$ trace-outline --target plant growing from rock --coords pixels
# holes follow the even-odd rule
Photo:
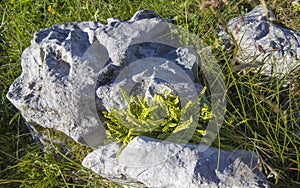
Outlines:
[[[106,132],[108,136],[108,141],[115,140],[123,144],[123,147],[127,145],[135,136],[146,136],[162,140],[165,140],[173,134],[179,134],[191,128],[194,132],[189,142],[193,144],[199,143],[202,136],[206,134],[204,128],[205,124],[213,116],[209,108],[205,103],[200,106],[200,102],[203,98],[206,87],[201,92],[197,100],[193,102],[191,101],[187,102],[183,108],[180,108],[180,101],[177,95],[169,93],[166,91],[162,94],[154,94],[152,101],[148,105],[146,98],[128,96],[124,90],[120,90],[124,99],[127,103],[127,108],[120,109],[113,109],[109,112],[103,112],[105,118],[107,119],[104,124],[107,126]],[[171,140],[179,143],[183,140]],[[198,104],[198,111],[195,110]]]

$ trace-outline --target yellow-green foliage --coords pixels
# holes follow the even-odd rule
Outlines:
[[[300,11],[300,5],[299,1],[294,1],[293,3],[292,1],[292,6],[295,10]]]
[[[189,143],[199,143],[200,139],[206,133],[202,126],[212,117],[212,115],[206,103],[199,107],[200,101],[204,94],[206,88],[204,88],[197,100],[193,102],[189,101],[183,108],[180,108],[179,96],[165,92],[161,95],[155,94],[152,101],[148,106],[146,98],[128,96],[125,91],[121,89],[122,96],[127,103],[127,108],[121,109],[120,110],[112,109],[111,112],[103,112],[104,116],[107,120],[105,122],[107,128],[106,132],[108,136],[109,140],[115,140],[123,144],[123,146],[127,145],[134,137],[143,135],[153,138],[164,140],[174,133],[186,130],[192,126],[194,120],[197,119],[195,130]],[[198,112],[194,110],[198,104]]]

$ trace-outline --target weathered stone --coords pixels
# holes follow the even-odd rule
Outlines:
[[[93,53],[89,50],[91,46],[95,45],[94,41],[96,29],[103,27],[103,24],[92,22],[83,22],[81,23],[72,23],[61,25],[56,25],[50,28],[42,30],[36,33],[30,47],[24,50],[21,60],[22,70],[22,74],[11,86],[7,96],[10,100],[21,112],[24,118],[28,121],[37,123],[48,128],[53,128],[63,132],[70,136],[75,140],[81,143],[86,143],[87,139],[91,146],[97,146],[100,138],[104,136],[105,133],[96,115],[94,86],[97,79],[98,73],[102,67],[101,60],[105,57],[105,53],[98,49],[98,54]]]
[[[270,9],[267,10],[267,17],[262,5],[259,5],[248,13],[239,17],[234,18],[228,22],[228,28],[239,47],[239,50],[237,56],[238,63],[242,64],[242,67],[254,67],[254,70],[258,71],[259,69],[262,74],[269,76],[274,76],[282,78],[289,73],[292,72],[300,67],[300,34],[297,32],[280,26],[273,22],[275,18]],[[219,35],[224,42],[224,47],[229,47],[230,36],[221,31]],[[232,45],[235,42],[231,41]]]
[[[23,52],[21,61],[23,73],[11,86],[7,96],[12,103],[21,111],[22,115],[27,121],[36,123],[44,127],[51,128],[64,132],[78,142],[95,148],[101,144],[106,137],[105,130],[101,122],[101,111],[108,111],[112,108],[123,108],[126,104],[120,92],[121,87],[129,94],[145,96],[150,101],[154,93],[162,93],[166,88],[179,96],[183,106],[188,100],[195,100],[203,86],[195,82],[194,72],[197,61],[197,56],[192,47],[180,45],[180,41],[174,32],[174,26],[164,21],[151,11],[138,11],[130,21],[121,21],[117,19],[108,19],[108,24],[104,25],[98,22],[69,23],[62,25],[56,25],[50,28],[41,30],[35,34],[30,46]]]
[[[37,32],[31,42],[31,46],[24,51],[21,59],[22,69],[22,74],[11,86],[7,96],[14,105],[21,111],[22,115],[27,121],[36,123],[44,127],[56,129],[63,132],[78,142],[98,149],[87,156],[83,162],[86,167],[90,168],[101,175],[115,181],[123,181],[136,185],[140,182],[151,187],[213,187],[242,186],[249,187],[267,186],[265,178],[255,167],[257,162],[250,152],[239,151],[232,153],[222,150],[218,159],[218,149],[205,146],[180,145],[164,141],[159,141],[143,137],[139,137],[133,140],[122,152],[119,159],[116,158],[119,144],[113,143],[101,147],[102,142],[106,137],[104,128],[101,121],[101,111],[108,111],[112,108],[122,108],[126,106],[119,89],[123,88],[129,95],[140,95],[151,101],[153,94],[161,93],[166,89],[180,96],[181,106],[189,100],[195,100],[202,88],[201,84],[195,82],[199,57],[194,48],[180,41],[176,33],[179,29],[166,22],[151,11],[139,11],[128,22],[110,18],[107,25],[95,22],[70,23],[62,25],[57,25]],[[215,82],[213,75],[208,73],[207,82]],[[208,132],[214,132],[215,126],[211,128],[208,124]],[[211,63],[208,69],[218,72]],[[216,92],[220,87],[211,88],[211,92]],[[218,95],[212,95],[212,101],[217,101],[214,97]],[[218,121],[210,121],[214,126]],[[218,171],[215,170],[219,161]]]
[[[185,145],[175,144],[170,142],[160,141],[146,137],[136,137],[122,150],[119,156],[115,155],[119,150],[120,145],[116,143],[111,143],[108,145],[99,147],[91,153],[83,160],[82,164],[86,167],[91,169],[102,176],[107,178],[124,184],[128,183],[132,186],[141,186],[140,182],[148,187],[206,187],[225,187],[269,187],[266,179],[262,172],[257,169],[258,161],[257,157],[252,152],[238,150],[233,152],[222,150],[218,150],[218,148],[208,147],[204,145]]]

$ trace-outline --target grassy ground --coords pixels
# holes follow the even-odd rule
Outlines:
[[[62,135],[51,130],[43,130],[51,137],[58,137],[65,140],[68,147],[51,143],[48,146],[47,150],[43,150],[39,145],[33,142],[19,113],[5,97],[9,86],[21,72],[20,59],[22,51],[29,46],[34,32],[42,28],[61,23],[88,20],[106,22],[106,18],[113,17],[125,20],[130,18],[138,9],[152,9],[162,17],[167,18],[175,18],[177,24],[187,28],[200,37],[208,44],[212,46],[214,54],[223,66],[228,94],[228,104],[225,122],[221,129],[220,136],[213,145],[229,149],[246,149],[260,153],[262,164],[259,168],[267,175],[272,186],[277,187],[293,187],[300,186],[300,161],[299,157],[300,141],[296,134],[300,129],[297,117],[294,116],[295,108],[299,108],[299,104],[295,100],[299,95],[299,88],[294,89],[288,88],[282,89],[280,81],[275,79],[267,80],[258,74],[232,72],[232,62],[236,49],[226,52],[221,49],[215,33],[216,28],[224,24],[231,18],[249,11],[260,2],[248,0],[231,0],[228,5],[220,3],[214,8],[208,7],[201,10],[202,0],[189,0],[185,1],[179,0],[170,1],[164,0],[153,1],[105,0],[73,0],[69,1],[49,0],[1,0],[0,5],[0,93],[0,187],[40,187],[44,185],[48,187],[115,187],[119,186],[102,178],[81,166],[80,162],[90,149],[80,146]],[[300,13],[291,6],[291,0],[285,1],[269,0],[268,4],[273,8],[277,17],[276,22],[281,25],[300,31]]]

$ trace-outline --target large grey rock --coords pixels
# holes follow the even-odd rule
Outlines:
[[[123,88],[128,94],[145,96],[150,102],[154,93],[161,93],[166,89],[179,95],[182,106],[189,100],[195,100],[202,88],[201,84],[195,82],[198,62],[199,58],[193,47],[179,40],[182,36],[175,26],[166,22],[150,11],[139,11],[128,21],[121,21],[117,19],[108,19],[108,25],[95,22],[68,23],[41,30],[35,34],[30,46],[23,52],[21,61],[22,67],[22,74],[11,86],[7,95],[10,101],[21,111],[22,115],[27,121],[36,123],[44,127],[56,129],[63,132],[78,142],[98,149],[87,156],[83,163],[87,167],[107,178],[119,181],[123,179],[127,182],[140,182],[151,187],[177,187],[252,186],[268,185],[260,172],[248,165],[251,153],[245,152],[245,158],[237,159],[243,153],[239,151],[229,156],[229,152],[222,151],[218,170],[216,174],[218,150],[202,145],[198,147],[161,142],[143,137],[137,138],[131,142],[123,151],[117,161],[116,156],[119,145],[114,143],[104,146],[100,146],[106,137],[104,128],[101,121],[101,111],[108,111],[112,108],[122,108],[126,106],[119,89]],[[208,126],[207,132],[213,132],[218,129],[218,122],[210,121],[214,126]],[[214,97],[220,87],[211,87],[212,101],[217,101]],[[207,82],[215,82],[213,75],[208,73]],[[213,63],[206,68],[218,72]],[[217,115],[217,119],[221,121],[222,117]]]
[[[189,100],[195,100],[202,87],[199,83],[194,82],[195,78],[194,74],[197,61],[197,56],[193,47],[182,45],[174,32],[175,26],[164,21],[151,11],[138,11],[130,21],[121,21],[117,19],[108,19],[107,25],[96,22],[69,23],[48,28],[35,33],[34,38],[31,42],[31,46],[24,50],[21,60],[22,68],[22,74],[11,86],[7,95],[10,101],[20,110],[22,115],[27,121],[36,123],[44,127],[51,128],[64,132],[78,142],[95,148],[101,144],[106,137],[104,128],[101,121],[101,111],[108,111],[112,108],[123,108],[126,104],[120,92],[121,87],[129,94],[134,95],[138,94],[144,96],[150,101],[154,93],[161,93],[166,89],[180,96],[182,106]]]
[[[258,161],[257,157],[252,152],[238,150],[238,151],[231,152],[211,147],[208,148],[204,145],[182,145],[169,142],[160,141],[146,137],[136,137],[122,150],[119,156],[116,155],[119,149],[119,144],[115,143],[100,147],[86,156],[82,163],[84,166],[91,169],[102,176],[115,181],[133,186],[141,187],[141,183],[148,187],[157,187],[161,188],[166,187],[206,187],[204,188],[227,187],[269,187],[266,179],[262,172],[257,169]]]
[[[299,68],[300,66],[300,34],[297,32],[280,26],[271,21],[275,19],[270,9],[267,10],[267,17],[262,5],[259,5],[248,13],[239,17],[234,18],[228,22],[228,28],[237,44],[239,45],[239,50],[237,56],[238,62],[244,67],[248,66],[253,67],[253,69],[257,71],[261,68],[261,73],[268,76],[275,76],[281,78]],[[219,35],[223,40],[225,44],[225,47],[229,47],[230,36],[221,31]]]
[[[90,146],[96,146],[99,139],[104,136],[104,132],[98,119],[94,103],[95,99],[94,88],[95,82],[102,65],[97,62],[103,62],[106,54],[99,49],[97,54],[92,52],[90,47],[95,44],[95,30],[104,27],[102,24],[93,22],[83,22],[81,23],[72,23],[61,25],[56,25],[50,28],[41,30],[35,34],[30,47],[24,50],[21,59],[22,73],[11,86],[7,95],[9,99],[21,112],[24,118],[28,121],[37,123],[48,128],[53,128],[63,132],[79,142],[84,144],[88,139]]]

